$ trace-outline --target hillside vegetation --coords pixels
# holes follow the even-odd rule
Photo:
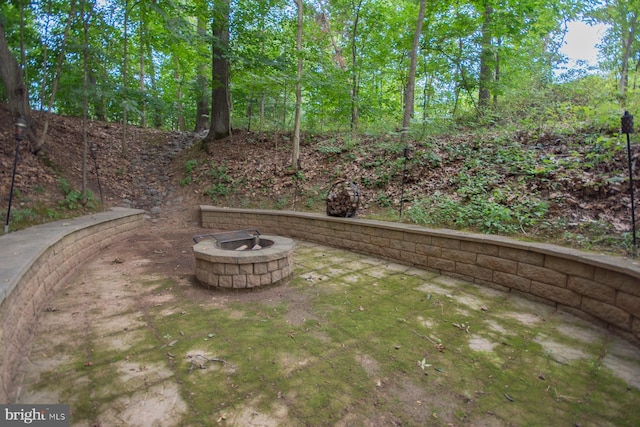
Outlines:
[[[405,160],[398,133],[356,134],[347,133],[303,133],[301,145],[301,170],[294,172],[291,168],[291,135],[280,132],[235,130],[231,137],[202,149],[201,135],[185,132],[169,132],[129,126],[129,143],[123,147],[121,124],[90,121],[88,140],[97,146],[98,175],[90,156],[87,160],[89,203],[81,204],[81,161],[83,153],[81,119],[51,115],[50,137],[44,155],[35,158],[23,143],[18,163],[11,229],[101,209],[100,188],[104,206],[132,206],[161,212],[162,204],[169,201],[195,206],[202,204],[324,212],[326,194],[333,182],[344,179],[354,181],[361,190],[359,217],[408,221],[431,227],[446,227],[546,241],[593,250],[603,250],[626,255],[631,249],[631,216],[625,135],[619,135],[620,111],[614,104],[602,102],[596,107],[582,107],[560,99],[537,111],[528,105],[526,116],[487,116],[480,120],[424,126],[412,129],[410,136],[410,158]],[[4,207],[8,198],[14,154],[11,120],[4,105],[0,110],[2,144],[0,182]],[[631,145],[634,168],[640,153],[637,144]],[[403,215],[399,219],[402,195]]]

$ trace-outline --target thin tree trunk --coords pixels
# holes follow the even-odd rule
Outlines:
[[[182,89],[182,83],[180,75],[180,67],[179,60],[175,54],[173,58],[174,66],[174,79],[177,83],[176,102],[177,126],[179,131],[186,131],[185,119],[183,111],[183,107],[182,100],[183,96]]]
[[[145,52],[146,30],[146,9],[144,6],[145,2],[140,2],[141,12],[139,35],[139,64],[140,76],[139,87],[141,95],[141,103],[140,114],[141,112],[140,125],[142,128],[146,128],[146,98],[145,75]]]
[[[623,99],[626,95],[628,85],[629,65],[629,61],[633,44],[635,39],[637,20],[637,14],[631,14],[630,19],[628,33],[626,34],[627,38],[622,40],[623,46],[620,80],[619,84],[620,94]]]
[[[298,12],[296,45],[296,49],[298,58],[296,89],[296,102],[294,126],[293,145],[291,166],[294,171],[298,170],[300,166],[300,138],[301,116],[302,99],[301,90],[301,84],[303,68],[302,49],[302,37],[303,15],[303,7],[302,0],[295,0]]]
[[[22,71],[22,79],[24,82],[28,82],[28,75],[27,70],[26,55],[24,37],[25,22],[24,19],[24,1],[20,0],[19,4],[20,8],[20,54],[21,56],[20,67]]]
[[[45,97],[47,82],[47,75],[48,47],[46,40],[44,40],[42,44],[43,45],[42,62],[42,82],[41,82],[39,98],[40,104],[40,110],[44,112],[45,106]],[[44,30],[44,34],[47,35],[49,34],[49,16],[51,13],[51,2],[47,0],[47,5],[48,9],[47,11]]]
[[[401,143],[405,144],[407,139],[407,135],[412,117],[414,112],[415,79],[417,64],[417,56],[425,13],[426,5],[426,0],[421,0],[420,5],[419,14],[413,41],[412,50],[410,56],[410,66],[408,80],[404,96],[404,113],[402,126]]]
[[[126,157],[128,151],[127,130],[127,124],[128,120],[127,115],[128,104],[127,93],[127,79],[128,57],[128,28],[129,8],[129,4],[128,0],[125,0],[124,30],[123,39],[123,64],[122,68],[123,88],[123,101],[122,106],[123,110],[122,123],[122,130],[121,153],[123,157]]]
[[[48,103],[47,112],[50,113],[53,107],[56,95],[65,55],[66,44],[69,32],[75,11],[75,0],[72,0],[71,2],[69,15],[67,21],[63,35],[61,50],[58,57],[56,71],[52,86],[52,91]],[[49,117],[45,115],[45,120],[42,132],[34,151],[39,152],[45,146],[49,123]]]
[[[359,16],[362,4],[362,0],[358,0],[357,7],[352,0],[352,6],[354,6],[355,12],[351,43],[352,63],[352,77],[351,100],[351,131],[354,132],[357,130],[359,121],[358,101],[359,95],[359,87],[357,63],[357,33],[359,21]]]
[[[493,76],[491,66],[493,61],[491,24],[493,9],[490,5],[485,5],[484,18],[481,30],[481,42],[480,65],[478,107],[482,113],[489,106],[491,95],[491,84]]]
[[[345,68],[345,62],[342,54],[342,50],[338,44],[331,27],[328,13],[326,11],[326,6],[323,0],[319,0],[319,3],[322,13],[320,20],[320,25],[323,31],[328,33],[334,50],[335,57],[335,61],[342,70],[346,69]]]
[[[87,127],[88,103],[88,49],[89,45],[88,34],[88,24],[91,17],[92,4],[89,5],[89,10],[84,12],[86,3],[86,0],[82,1],[81,9],[84,13],[83,19],[83,32],[84,36],[83,55],[83,114],[82,125],[83,147],[83,152],[81,168],[82,172],[82,204],[86,206],[88,199],[87,176],[87,158],[88,150]]]
[[[498,50],[501,45],[501,40],[499,37],[497,41],[496,51],[494,54],[494,59],[495,65],[493,75],[493,84],[496,89],[500,79],[500,61],[499,50]],[[498,90],[494,90],[493,97],[493,108],[497,110],[498,104]]]
[[[200,132],[208,128],[210,122],[209,117],[209,106],[210,92],[208,90],[208,83],[206,75],[208,63],[205,52],[201,52],[203,55],[198,66],[198,71],[196,79],[196,91],[198,95],[198,98],[196,106],[196,115],[195,132]],[[205,17],[199,13],[197,17],[197,31],[199,36],[197,40],[199,49],[206,50],[201,46],[205,45],[204,41],[206,38],[207,27]]]
[[[156,101],[153,105],[153,124],[154,128],[159,129],[163,126],[163,116],[161,108]],[[150,62],[150,77],[152,97],[156,99],[158,94],[157,85],[156,73],[154,63],[152,59]],[[148,38],[147,39],[146,43],[147,47],[147,57],[151,59],[153,58],[153,50]]]

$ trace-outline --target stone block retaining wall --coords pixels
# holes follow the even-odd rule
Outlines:
[[[248,210],[201,206],[201,226],[223,232],[245,228],[258,228],[262,233],[277,234],[375,256],[432,271],[507,292],[513,292],[534,300],[548,304],[607,328],[640,346],[640,261],[589,253],[546,244],[525,242],[503,237],[428,228],[413,225],[349,218],[336,218],[318,214],[282,211]]]
[[[30,348],[39,317],[46,308],[48,302],[65,282],[85,260],[92,258],[105,248],[129,236],[143,224],[145,211],[129,209],[114,209],[110,211],[75,219],[45,224],[0,236],[0,343],[0,403],[10,403],[16,398],[17,376]]]

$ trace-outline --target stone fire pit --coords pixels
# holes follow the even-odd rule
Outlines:
[[[248,234],[245,229],[240,231],[208,235],[209,239],[198,241],[198,236],[193,239],[197,242],[193,247],[196,263],[196,277],[201,283],[209,288],[223,288],[236,289],[253,288],[275,284],[289,278],[293,272],[293,253],[296,243],[291,239],[282,236],[262,235],[256,230]],[[236,236],[232,239],[225,239],[225,236]]]

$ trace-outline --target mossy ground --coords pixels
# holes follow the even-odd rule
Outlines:
[[[39,333],[27,364],[20,402],[70,404],[73,425],[161,425],[165,426],[252,425],[389,425],[640,426],[640,357],[636,348],[574,317],[517,297],[416,269],[326,247],[299,242],[295,254],[296,273],[290,282],[258,291],[238,293],[212,292],[196,286],[187,267],[172,275],[173,262],[167,252],[157,249],[113,263],[124,247],[113,247],[90,264],[51,302],[51,310],[43,314]]]

